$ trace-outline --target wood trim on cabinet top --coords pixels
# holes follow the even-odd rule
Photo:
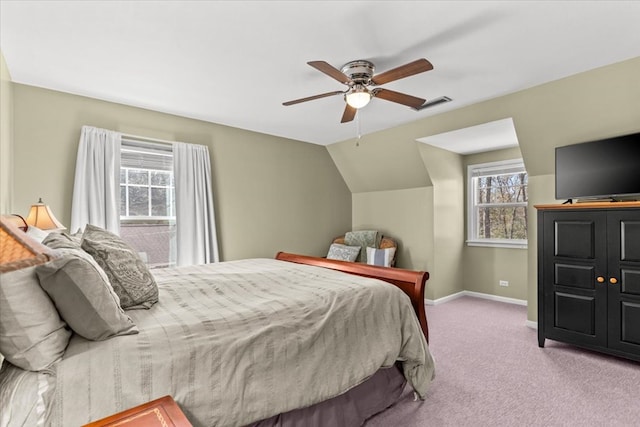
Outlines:
[[[550,204],[534,205],[535,208],[539,210],[558,210],[581,209],[594,209],[609,208],[613,209],[630,208],[640,208],[640,201],[602,201],[600,202],[580,202],[569,204]]]

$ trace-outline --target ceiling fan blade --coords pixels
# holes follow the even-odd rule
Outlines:
[[[371,81],[376,85],[380,85],[417,74],[428,71],[433,69],[433,65],[427,60],[422,58],[412,62],[374,76]]]
[[[354,119],[357,112],[357,109],[345,103],[345,109],[340,123],[344,123],[352,121]]]
[[[315,68],[325,74],[344,84],[353,83],[352,79],[340,71],[324,61],[311,61],[306,63]]]
[[[372,91],[373,96],[389,101],[405,105],[410,107],[416,109],[423,105],[426,100],[421,98],[416,97],[402,93],[386,89],[379,88]]]
[[[283,103],[284,106],[287,106],[296,104],[308,101],[322,98],[339,94],[344,94],[344,92],[342,91],[332,91],[334,92],[330,92],[299,99],[294,100],[286,102]]]

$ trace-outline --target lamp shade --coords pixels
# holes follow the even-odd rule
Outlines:
[[[44,204],[40,198],[38,203],[32,205],[25,221],[29,225],[36,227],[43,230],[61,229],[67,229],[57,219],[50,210],[49,206]]]

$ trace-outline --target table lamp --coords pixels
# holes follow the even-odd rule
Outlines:
[[[48,205],[45,205],[40,197],[38,203],[32,205],[26,219],[27,224],[38,228],[42,230],[62,230],[67,229],[56,218],[51,211]]]

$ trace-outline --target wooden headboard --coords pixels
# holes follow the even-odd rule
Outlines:
[[[403,292],[409,296],[420,325],[427,341],[429,340],[428,327],[424,302],[424,289],[429,276],[428,272],[376,266],[302,255],[293,254],[284,252],[279,252],[275,258],[279,260],[322,267],[340,271],[361,276],[379,279],[399,287]]]

